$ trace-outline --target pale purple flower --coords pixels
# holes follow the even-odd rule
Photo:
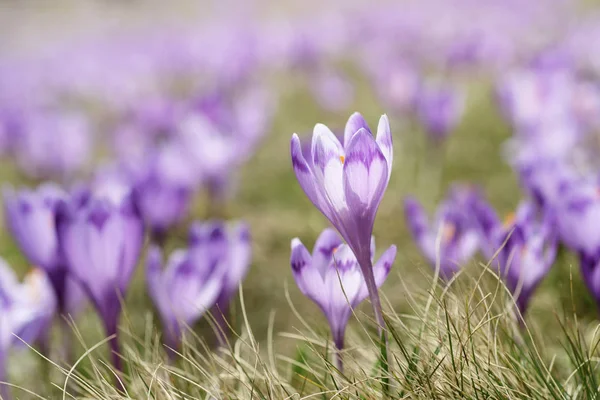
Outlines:
[[[140,170],[132,172],[133,193],[136,204],[155,241],[162,242],[169,228],[182,221],[188,213],[194,191],[199,180],[199,176],[189,158],[187,158],[181,144],[177,142],[172,142],[157,148],[147,156],[145,163]]]
[[[125,295],[138,260],[144,238],[143,223],[130,197],[118,205],[108,199],[94,197],[83,193],[79,196],[73,196],[70,202],[62,204],[58,217],[59,240],[69,270],[84,288],[98,312],[104,324],[107,335],[116,335],[118,322],[121,310],[121,300]],[[111,340],[111,348],[113,352],[113,363],[117,369],[121,370],[117,336]]]
[[[424,127],[425,131],[431,139],[437,142],[442,141],[456,128],[462,118],[465,108],[465,95],[459,89],[448,86],[435,85],[431,84],[424,84],[417,93],[415,103],[417,116],[420,122]]]
[[[225,320],[229,311],[229,306],[231,299],[238,289],[249,269],[252,258],[251,238],[248,226],[242,222],[227,224],[222,221],[210,221],[203,223],[195,222],[190,229],[189,242],[189,252],[192,262],[197,265],[203,265],[207,264],[222,271],[223,284],[215,303],[216,308],[213,312],[213,316],[220,325],[221,331],[217,333],[219,339],[224,345],[227,326]]]
[[[432,221],[422,206],[416,199],[409,197],[405,198],[404,208],[405,216],[408,227],[423,255],[434,268],[439,264],[440,276],[448,280],[463,267],[473,256],[479,248],[480,242],[480,232],[472,217],[469,213],[478,195],[475,191],[469,188],[458,187],[451,191],[447,199],[440,204]]]
[[[347,110],[354,100],[354,87],[347,77],[338,71],[324,69],[324,70],[316,72],[309,77],[309,87],[319,106],[328,111],[337,112]]]
[[[56,222],[56,214],[59,203],[68,200],[68,195],[61,188],[51,183],[47,183],[39,186],[36,190],[29,190],[25,189],[17,191],[8,186],[3,190],[5,216],[8,228],[15,240],[29,262],[35,266],[43,269],[47,273],[54,290],[58,305],[59,314],[69,314],[74,316],[81,307],[83,295],[82,291],[78,284],[70,277],[60,250]]]
[[[597,303],[600,304],[600,230],[597,222],[600,218],[600,202],[599,187],[597,181],[583,181],[572,183],[566,188],[554,207],[560,239],[564,244],[579,255],[581,269],[584,280]]]
[[[190,256],[190,251],[181,249],[174,251],[170,256],[163,270],[162,251],[156,246],[151,248],[148,257],[146,275],[149,293],[161,317],[166,344],[173,350],[178,351],[185,328],[190,327],[208,310],[215,304],[219,295],[223,289],[225,269],[210,263],[209,258],[196,258]]]
[[[40,270],[34,270],[26,276],[23,283],[19,283],[13,271],[4,261],[0,259],[0,381],[7,382],[7,358],[12,347],[20,346],[24,342],[30,345],[46,333],[49,328],[56,307],[56,300],[50,283],[45,273]],[[9,388],[5,383],[0,385],[0,397],[7,400],[11,398]]]
[[[345,330],[353,309],[369,296],[369,292],[358,261],[349,246],[343,243],[341,239],[333,229],[325,229],[316,241],[312,255],[297,237],[291,241],[291,265],[294,278],[301,292],[317,304],[327,318],[335,345],[338,350],[344,349],[344,342]],[[396,255],[396,247],[392,244],[373,265],[372,271],[376,287],[379,288],[384,282],[388,275]],[[370,249],[370,257],[374,258],[374,240]]]
[[[314,129],[311,152],[312,158],[308,163],[302,153],[302,146],[298,135],[294,134],[291,141],[291,151],[292,165],[297,178],[303,190],[316,207],[326,216],[346,241],[356,256],[363,272],[380,329],[383,329],[380,301],[371,266],[370,244],[376,213],[388,184],[392,170],[393,151],[392,138],[388,118],[384,115],[380,118],[376,138],[374,138],[364,118],[358,113],[354,113],[349,119],[345,128],[343,145],[325,124],[317,124]]]
[[[37,178],[46,178],[54,176],[62,178],[70,177],[83,167],[90,159],[92,151],[92,134],[90,124],[82,115],[60,111],[34,111],[25,117],[19,136],[16,141],[15,154],[18,165],[28,174]]]
[[[541,281],[548,273],[555,259],[558,245],[558,239],[554,223],[554,217],[547,211],[540,221],[537,217],[537,209],[532,202],[524,202],[518,207],[517,212],[501,225],[497,226],[491,237],[489,245],[497,255],[491,265],[497,269],[500,275],[506,282],[507,286],[513,295],[521,316],[525,313],[532,294]]]

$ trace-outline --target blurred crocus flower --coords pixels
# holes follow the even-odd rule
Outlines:
[[[115,335],[110,343],[113,354],[113,362],[117,370],[122,370],[117,336],[117,326],[121,310],[121,300],[125,295],[138,260],[144,238],[143,223],[130,196],[117,205],[107,198],[100,198],[84,193],[61,205],[58,216],[59,241],[70,272],[83,286],[102,319],[107,335]]]
[[[354,308],[367,298],[369,293],[357,259],[348,245],[344,244],[336,232],[332,229],[325,229],[317,239],[311,256],[311,254],[297,237],[291,241],[291,257],[290,262],[294,278],[301,292],[317,304],[325,315],[328,321],[336,348],[341,351],[344,346],[344,337],[347,324]],[[396,246],[392,245],[381,256],[378,261],[373,264],[372,272],[377,289],[383,284],[388,275],[396,256]],[[370,257],[374,258],[374,240],[370,249]],[[342,369],[341,362],[338,368]]]
[[[555,259],[558,243],[558,239],[554,223],[554,218],[550,212],[546,212],[540,222],[536,217],[537,209],[532,202],[524,202],[518,208],[515,214],[511,215],[503,224],[498,226],[492,236],[490,245],[497,254],[491,265],[497,268],[500,275],[506,282],[507,286],[514,296],[516,304],[521,315],[525,314],[531,296],[536,288],[549,271]]]
[[[438,86],[430,84],[424,84],[417,93],[415,101],[416,113],[419,120],[424,127],[426,132],[433,141],[438,142],[443,141],[456,127],[462,118],[465,107],[465,101],[464,94],[459,89],[447,86]]]
[[[348,244],[358,261],[366,282],[378,324],[382,329],[384,325],[378,291],[373,273],[370,245],[376,212],[386,190],[392,170],[393,150],[391,133],[388,118],[384,114],[380,119],[375,139],[364,118],[358,113],[354,113],[349,119],[345,128],[343,145],[327,126],[319,123],[314,127],[311,154],[313,159],[307,162],[302,152],[302,146],[298,135],[294,134],[291,141],[291,155],[293,168],[300,185],[310,200],[331,222]]]
[[[471,188],[455,187],[450,193],[447,199],[440,204],[433,219],[430,220],[422,205],[415,199],[411,197],[406,198],[404,204],[404,211],[407,224],[409,229],[425,258],[435,267],[439,264],[440,276],[448,280],[469,261],[479,248],[480,243],[478,227],[474,223],[472,217],[469,213],[472,205],[477,199],[478,193]]]
[[[59,313],[65,315],[69,314],[73,316],[80,308],[83,292],[77,283],[70,277],[60,250],[56,222],[56,214],[59,203],[67,200],[68,196],[61,188],[53,184],[49,183],[41,185],[35,190],[22,190],[16,191],[10,187],[6,187],[3,192],[4,198],[4,208],[8,229],[29,262],[46,271],[55,293]]]
[[[23,283],[19,283],[13,271],[4,261],[0,259],[0,381],[7,382],[7,359],[11,348],[27,343],[31,344],[48,330],[56,307],[56,302],[51,285],[45,273],[40,270],[34,270],[26,276]],[[1,383],[0,388],[0,397],[7,400],[11,398],[8,385]]]
[[[18,164],[27,174],[37,178],[59,177],[63,179],[71,176],[84,166],[90,159],[92,150],[92,134],[90,124],[82,115],[73,113],[54,111],[33,111],[26,116],[21,128],[21,133],[16,141],[15,153]]]
[[[352,103],[354,99],[354,88],[349,79],[337,71],[325,70],[314,73],[309,80],[310,88],[313,95],[320,106],[328,111],[337,112],[346,110]]]
[[[218,268],[223,271],[222,276],[222,287],[215,302],[216,308],[212,315],[220,325],[221,332],[217,332],[219,340],[224,344],[227,326],[225,320],[229,311],[229,305],[232,298],[248,271],[251,263],[252,251],[249,227],[243,222],[228,224],[222,221],[211,221],[203,223],[196,222],[190,227],[189,242],[189,249],[190,257],[195,265],[208,265],[212,268]]]
[[[162,267],[163,262],[160,248],[152,247],[148,255],[146,275],[149,293],[159,313],[162,320],[166,344],[173,350],[179,349],[184,329],[191,326],[209,309],[214,305],[223,288],[225,270],[211,263],[209,258],[199,259],[190,257],[190,252],[182,249],[174,251],[170,256],[164,269]]]
[[[181,221],[186,215],[189,209],[193,193],[199,179],[192,162],[185,156],[185,152],[180,143],[174,141],[156,148],[149,154],[140,170],[132,173],[134,199],[145,222],[149,229],[153,239],[159,244],[163,241],[169,228]]]
[[[188,155],[193,160],[195,167],[208,191],[212,201],[222,203],[229,193],[231,177],[239,167],[253,155],[257,145],[267,131],[273,108],[273,100],[267,92],[260,88],[255,88],[240,95],[232,102],[228,101],[223,95],[216,95],[203,97],[194,104],[190,113],[182,120],[178,134]]]

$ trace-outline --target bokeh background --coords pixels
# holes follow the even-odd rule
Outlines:
[[[563,0],[539,1],[358,1],[178,1],[170,2],[130,1],[0,1],[0,142],[3,159],[0,170],[2,183],[26,187],[49,180],[68,186],[89,181],[99,167],[111,162],[135,163],[144,156],[149,135],[158,147],[155,133],[144,132],[167,107],[217,93],[232,103],[244,101],[249,92],[261,94],[259,139],[227,173],[232,190],[212,204],[201,170],[190,171],[199,177],[190,213],[168,230],[167,250],[184,246],[190,221],[218,217],[249,222],[253,240],[253,263],[243,285],[247,313],[255,335],[261,342],[267,339],[270,311],[276,311],[274,332],[293,332],[301,328],[286,299],[287,290],[295,309],[326,334],[326,323],[315,305],[296,289],[289,266],[290,240],[297,236],[310,248],[320,231],[329,224],[303,194],[290,165],[289,144],[293,132],[309,139],[314,123],[321,122],[340,133],[350,113],[360,111],[374,129],[381,113],[390,116],[395,155],[392,177],[377,217],[374,232],[380,251],[392,244],[398,245],[398,256],[382,292],[397,311],[410,313],[406,293],[430,287],[433,273],[415,245],[404,221],[403,198],[410,194],[420,199],[431,212],[455,182],[478,185],[501,216],[510,213],[526,195],[511,164],[506,144],[516,130],[502,112],[497,93],[498,84],[512,72],[528,68],[535,59],[550,69],[565,62],[576,81],[589,83],[594,95],[600,97],[597,80],[600,57],[593,44],[600,40],[600,23],[593,4]],[[573,305],[583,320],[595,320],[595,304],[580,279],[575,256],[564,251],[534,296],[527,318],[538,331],[552,332],[557,326],[556,314]],[[456,112],[456,122],[442,140],[434,139],[413,107],[418,84],[444,85],[459,93],[463,105]],[[146,292],[142,259],[125,301],[128,327],[143,333],[153,308]],[[25,122],[39,113],[61,114],[74,111],[87,122],[79,134],[63,135],[43,125],[31,135]],[[30,267],[5,228],[0,231],[0,255],[22,276]],[[39,370],[39,357],[26,350],[13,357],[8,369],[16,382],[25,385],[32,366]],[[88,347],[104,337],[98,318],[90,308],[75,319]],[[44,160],[54,157],[74,157],[74,167],[53,169]],[[179,116],[168,120],[161,135],[174,135],[181,129]],[[294,341],[276,335],[276,348],[283,353],[293,351]],[[143,138],[120,137],[123,124],[133,124]],[[478,255],[464,266],[476,272],[486,260]],[[196,328],[211,341],[212,333],[204,320]],[[599,101],[588,113],[600,116]],[[251,99],[242,105],[257,106]]]

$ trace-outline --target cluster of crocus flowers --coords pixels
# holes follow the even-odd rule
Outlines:
[[[392,170],[393,150],[391,133],[388,118],[384,115],[380,118],[375,139],[361,114],[355,113],[349,119],[345,127],[343,143],[323,124],[317,124],[314,129],[311,150],[312,159],[307,161],[302,152],[302,147],[299,137],[294,133],[291,143],[291,156],[293,168],[300,185],[310,200],[329,220],[337,230],[355,256],[364,278],[380,330],[384,329],[384,323],[380,300],[374,275],[371,254],[371,239],[376,213],[388,184]]]
[[[444,279],[449,279],[467,263],[479,249],[480,241],[479,231],[470,214],[471,207],[479,201],[479,194],[474,188],[462,186],[456,186],[451,189],[447,199],[442,202],[438,208],[434,217],[431,221],[423,207],[414,197],[405,198],[404,209],[405,217],[409,230],[426,259],[435,268],[439,267],[439,274]]]
[[[179,350],[186,329],[192,326],[207,311],[213,308],[213,317],[221,324],[216,327],[218,337],[222,345],[226,345],[227,329],[226,321],[228,304],[248,270],[251,260],[251,245],[248,227],[244,223],[226,224],[220,220],[204,223],[194,223],[190,231],[190,239],[188,248],[174,251],[169,257],[163,270],[162,251],[157,247],[152,248],[148,257],[146,275],[149,293],[161,317],[166,345],[173,351]]]
[[[56,308],[56,300],[49,279],[42,270],[34,270],[25,277],[24,282],[20,283],[10,266],[0,259],[0,382],[0,398],[10,400],[10,391],[7,385],[7,360],[11,348],[20,346],[24,343],[30,344],[47,334]]]
[[[315,243],[312,255],[297,237],[291,241],[291,257],[290,262],[294,278],[301,292],[317,304],[327,318],[331,330],[333,341],[338,351],[343,350],[346,327],[354,308],[367,298],[369,294],[358,260],[348,245],[344,244],[335,230],[327,228],[323,231]],[[392,244],[381,256],[378,261],[373,264],[372,272],[377,289],[383,284],[388,275],[396,256],[396,247]],[[341,371],[343,367],[341,356],[338,352],[338,367]],[[371,260],[374,256],[374,239],[372,239],[371,248]]]

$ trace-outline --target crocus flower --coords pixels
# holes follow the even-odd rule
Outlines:
[[[291,265],[294,278],[301,292],[317,304],[325,315],[329,323],[335,345],[338,350],[342,350],[344,346],[344,337],[347,324],[354,308],[367,298],[369,293],[357,259],[348,245],[344,244],[336,232],[332,229],[325,229],[316,241],[312,255],[297,237],[291,241]],[[372,271],[376,287],[379,288],[384,282],[388,275],[396,255],[396,247],[392,244],[373,266]],[[370,257],[374,257],[374,241],[370,250]],[[340,357],[338,368],[342,368]]]
[[[55,311],[56,301],[49,281],[45,273],[40,270],[35,270],[25,277],[23,284],[19,283],[13,271],[4,261],[0,259],[0,381],[7,382],[7,358],[12,347],[25,343],[31,344],[45,332],[49,329],[50,322]],[[8,385],[0,384],[0,397],[6,400],[11,399]]]
[[[226,225],[223,221],[212,221],[204,223],[194,223],[190,229],[189,242],[189,252],[194,264],[199,265],[209,264],[223,270],[223,283],[222,288],[216,300],[213,315],[219,325],[220,331],[216,332],[221,344],[225,344],[225,336],[227,332],[226,320],[229,309],[229,303],[249,269],[251,262],[251,240],[248,226],[243,222]]]
[[[586,284],[596,301],[600,306],[600,230],[597,222],[600,217],[600,199],[597,182],[589,181],[573,183],[565,190],[555,206],[555,211],[560,239],[564,244],[579,255],[581,271]]]
[[[425,131],[433,141],[438,142],[444,140],[456,127],[460,121],[464,112],[465,104],[464,94],[457,89],[449,87],[425,85],[417,92],[415,104],[418,119],[423,124]]]
[[[439,264],[439,271],[442,278],[448,279],[470,260],[479,248],[479,232],[469,213],[473,199],[478,194],[470,189],[459,188],[452,191],[446,200],[439,206],[434,218],[431,222],[423,207],[416,199],[408,196],[405,200],[404,207],[405,217],[409,229],[425,258],[435,267]],[[439,236],[439,250],[437,246]]]
[[[330,221],[346,241],[357,259],[366,282],[378,324],[383,328],[384,324],[379,296],[373,272],[370,250],[370,244],[376,212],[385,192],[391,174],[393,154],[392,139],[388,118],[384,114],[380,119],[375,139],[361,114],[355,113],[349,119],[345,128],[343,145],[325,124],[317,124],[314,129],[311,154],[313,159],[307,162],[302,152],[302,146],[298,135],[294,134],[291,141],[291,155],[293,168],[300,185],[310,200]]]
[[[21,133],[16,143],[15,151],[18,164],[27,174],[37,178],[45,178],[56,176],[63,178],[69,177],[82,168],[90,158],[92,147],[92,133],[88,122],[82,115],[63,112],[37,111],[26,117],[21,128]]]
[[[75,315],[82,302],[83,294],[79,286],[69,275],[60,250],[56,222],[56,215],[59,202],[66,201],[68,195],[61,188],[53,184],[42,184],[35,190],[24,190],[16,191],[10,187],[4,188],[4,208],[8,229],[29,262],[42,269],[47,273],[55,293],[59,313],[64,315],[68,314]]]
[[[209,258],[202,258],[190,257],[190,251],[181,249],[174,251],[170,256],[163,271],[162,266],[162,254],[160,248],[154,246],[148,255],[146,276],[149,292],[162,320],[166,344],[173,350],[179,349],[184,328],[191,326],[209,309],[215,304],[219,295],[223,289],[225,269],[211,263]]]
[[[547,211],[542,220],[538,221],[536,217],[537,209],[532,202],[524,202],[518,208],[516,214],[510,216],[505,223],[497,227],[491,239],[490,244],[497,253],[497,258],[492,261],[492,266],[497,267],[499,274],[506,282],[508,288],[512,293],[521,316],[525,313],[532,294],[541,281],[548,273],[555,259],[558,242],[552,215]]]
[[[171,142],[157,149],[150,154],[141,170],[133,173],[134,189],[134,198],[139,210],[151,233],[154,240],[159,243],[163,241],[169,228],[182,220],[186,215],[189,209],[195,185],[199,179],[194,172],[193,164],[186,156],[179,142]]]
[[[115,335],[111,342],[114,364],[118,371],[121,368],[117,335],[117,325],[121,310],[120,299],[124,297],[134,271],[143,242],[143,224],[130,196],[118,205],[107,199],[82,194],[61,205],[58,217],[59,241],[70,272],[83,286],[103,321],[107,335]]]

